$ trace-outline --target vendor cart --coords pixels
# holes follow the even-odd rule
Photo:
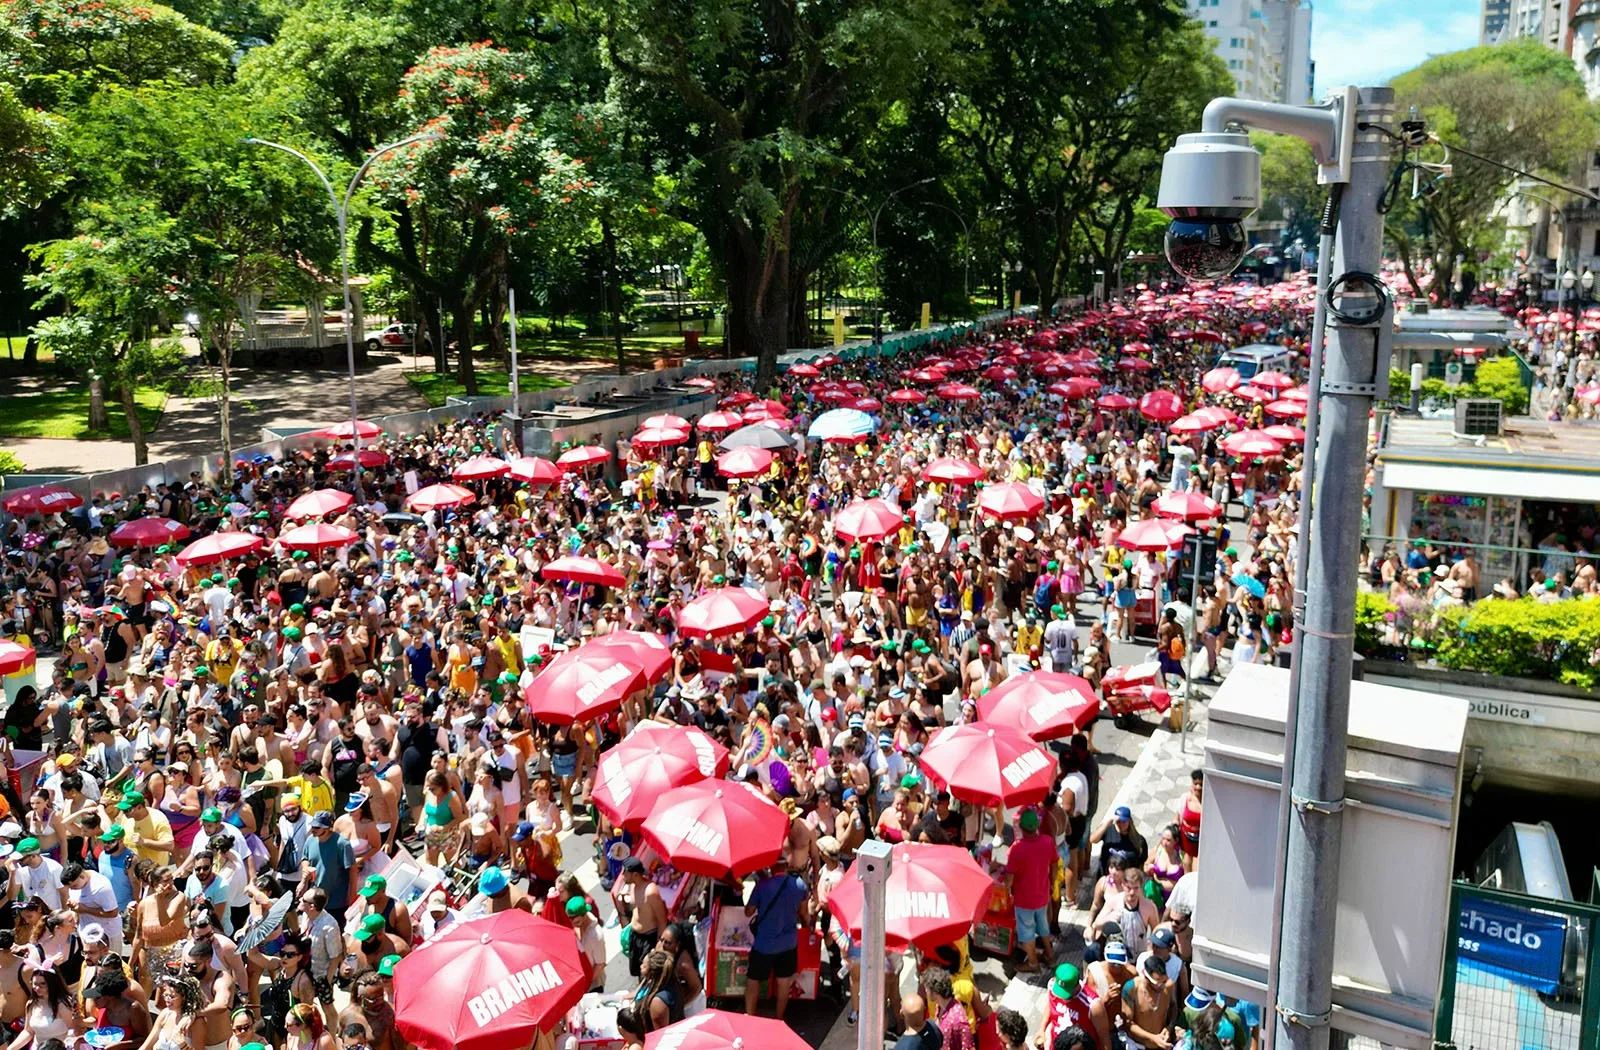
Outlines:
[[[747,982],[748,957],[753,939],[743,907],[725,906],[713,907],[711,936],[706,956],[705,972],[706,994],[712,998],[738,998],[743,996]],[[800,930],[797,948],[797,972],[791,980],[790,1000],[814,1000],[818,998],[821,984],[822,946],[821,938],[813,929]],[[774,980],[768,979],[761,990],[761,998],[772,998]]]
[[[585,995],[566,1015],[565,1030],[557,1040],[558,1050],[622,1050],[624,1042],[617,1027],[617,1016],[619,1008],[630,1005],[632,996],[612,996],[592,992]]]
[[[644,865],[648,876],[658,887],[670,921],[675,921],[701,913],[708,883],[704,876],[681,872],[667,863],[649,845],[642,845],[636,855]],[[614,906],[619,916],[632,916],[631,888],[627,880],[617,878],[610,890]]]
[[[1116,667],[1109,670],[1102,679],[1101,688],[1104,710],[1113,715],[1119,728],[1129,728],[1138,713],[1151,710],[1165,715],[1173,704],[1158,663],[1143,664]]]
[[[997,879],[986,910],[973,925],[970,943],[973,952],[981,951],[1002,958],[1010,958],[1016,947],[1016,922],[1014,905],[1011,893],[1007,890],[1002,880]]]

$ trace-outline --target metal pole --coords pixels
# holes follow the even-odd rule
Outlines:
[[[885,888],[891,865],[892,845],[875,839],[864,842],[858,849],[853,867],[856,878],[863,883],[862,946],[858,1050],[882,1050],[885,1029],[886,971]]]
[[[1339,454],[1315,459],[1311,492],[1302,492],[1302,522],[1309,522],[1309,542],[1301,544],[1297,560],[1305,572],[1304,613],[1300,620],[1292,681],[1299,684],[1286,727],[1284,801],[1291,808],[1284,853],[1279,932],[1272,1019],[1274,1050],[1326,1050],[1330,1040],[1333,952],[1338,893],[1355,604],[1365,468],[1364,456]],[[1386,129],[1394,116],[1392,88],[1361,88],[1357,112],[1344,118],[1358,120],[1349,184],[1344,188],[1334,261],[1335,271],[1376,273],[1381,261],[1383,224],[1377,208],[1388,170],[1389,144],[1380,130],[1359,131],[1364,124]],[[1339,450],[1364,447],[1369,413],[1384,376],[1376,376],[1377,348],[1373,329],[1348,327],[1334,319],[1320,373],[1314,371],[1308,422],[1318,428],[1317,440]],[[1352,291],[1345,299],[1349,308],[1361,309],[1354,300],[1366,292]],[[1318,296],[1318,315],[1326,310],[1325,296]]]
[[[510,384],[512,404],[511,408],[513,417],[520,417],[520,390],[519,381],[516,313],[514,288],[508,288],[508,310],[510,322],[510,359],[511,369]]]
[[[1193,715],[1193,705],[1192,670],[1195,648],[1198,636],[1198,625],[1201,571],[1201,563],[1205,537],[1204,533],[1198,533],[1194,536],[1195,542],[1192,566],[1190,603],[1191,615],[1188,636],[1188,643],[1183,664],[1184,672],[1183,715],[1180,727],[1180,753],[1187,753],[1187,730]]]

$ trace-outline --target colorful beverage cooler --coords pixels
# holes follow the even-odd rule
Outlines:
[[[1017,945],[1015,911],[1012,895],[1006,887],[1002,876],[997,876],[986,910],[973,925],[970,942],[972,949],[979,949],[1002,958],[1010,957]]]
[[[753,939],[743,907],[718,905],[713,908],[710,940],[706,958],[706,992],[709,997],[738,998],[743,996],[747,984],[748,957]],[[797,972],[791,979],[790,999],[795,1000],[816,1000],[819,994],[822,959],[822,941],[813,929],[800,930],[797,948]],[[772,998],[774,978],[765,982],[760,998]]]
[[[19,690],[26,686],[35,686],[36,655],[34,649],[29,645],[8,639],[0,640],[0,681],[3,681],[5,706],[13,703]]]

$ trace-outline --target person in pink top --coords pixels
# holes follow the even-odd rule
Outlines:
[[[1039,833],[1040,815],[1032,807],[1022,810],[1018,818],[1019,833],[1010,848],[1006,869],[1008,887],[1013,895],[1018,939],[1026,953],[1027,963],[1018,969],[1024,972],[1038,972],[1041,952],[1047,965],[1053,958],[1049,926],[1050,883],[1051,869],[1057,855],[1052,840]]]

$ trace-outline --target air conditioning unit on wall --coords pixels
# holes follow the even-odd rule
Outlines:
[[[1456,401],[1454,407],[1454,430],[1457,434],[1470,437],[1498,436],[1502,433],[1503,403],[1500,399],[1472,399],[1464,398]]]

